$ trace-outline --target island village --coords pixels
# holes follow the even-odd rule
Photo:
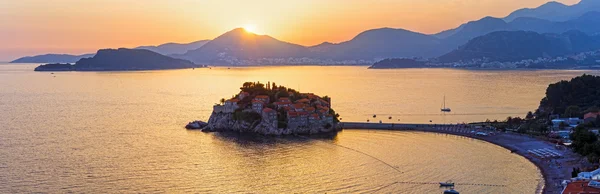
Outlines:
[[[247,82],[240,88],[241,92],[229,99],[221,99],[220,104],[214,105],[212,113],[208,122],[203,129],[206,131],[227,131],[250,132],[267,135],[313,134],[331,132],[336,131],[336,125],[339,121],[339,115],[335,113],[331,106],[331,98],[326,96],[321,97],[312,93],[301,93],[293,89],[282,86],[278,86],[274,83]]]

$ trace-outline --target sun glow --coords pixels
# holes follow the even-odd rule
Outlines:
[[[258,33],[257,30],[257,26],[253,24],[247,24],[243,26],[243,29],[247,31],[248,32],[254,33]]]

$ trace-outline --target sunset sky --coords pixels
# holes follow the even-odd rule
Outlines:
[[[424,33],[434,33],[457,26],[465,22],[479,19],[485,16],[504,17],[514,10],[525,7],[537,7],[548,0],[355,0],[256,0],[252,1],[242,0],[148,0],[144,1],[132,0],[0,0],[0,61],[7,61],[26,55],[50,53],[69,53],[73,54],[92,53],[101,48],[133,47],[143,45],[154,45],[170,42],[189,42],[205,39],[212,39],[225,32],[237,27],[254,26],[258,34],[267,34],[281,40],[308,46],[318,44],[325,41],[338,42],[347,40],[365,30],[383,27],[401,28]],[[569,5],[579,2],[579,0],[558,0]]]

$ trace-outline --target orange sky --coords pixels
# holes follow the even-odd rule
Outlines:
[[[237,0],[148,0],[144,1],[132,0],[20,0],[16,1],[0,0],[0,61],[6,61],[25,55],[48,53],[91,53],[100,48],[135,47],[141,45],[154,45],[169,42],[188,42],[204,39],[211,39],[229,30],[249,24],[255,25],[259,34],[268,34],[278,39],[303,45],[315,45],[324,41],[335,42],[344,41],[367,29],[386,27],[401,28],[424,33],[435,33],[445,29],[456,27],[462,23],[487,16],[504,17],[514,10],[525,7],[537,7],[548,0],[353,0]],[[559,0],[566,4],[574,4],[580,0]]]

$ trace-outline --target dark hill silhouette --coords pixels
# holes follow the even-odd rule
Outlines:
[[[76,62],[70,70],[81,71],[109,71],[132,70],[149,70],[169,69],[192,68],[198,66],[189,61],[180,59],[176,59],[159,54],[148,50],[140,49],[129,49],[121,48],[119,49],[103,49],[98,51],[94,57],[81,59]],[[36,71],[63,71],[66,69],[64,64],[47,64],[36,68]]]
[[[404,68],[423,68],[427,66],[425,66],[425,62],[419,61],[413,59],[399,58],[394,58],[390,59],[385,59],[377,62],[368,68],[371,69],[385,69]]]

